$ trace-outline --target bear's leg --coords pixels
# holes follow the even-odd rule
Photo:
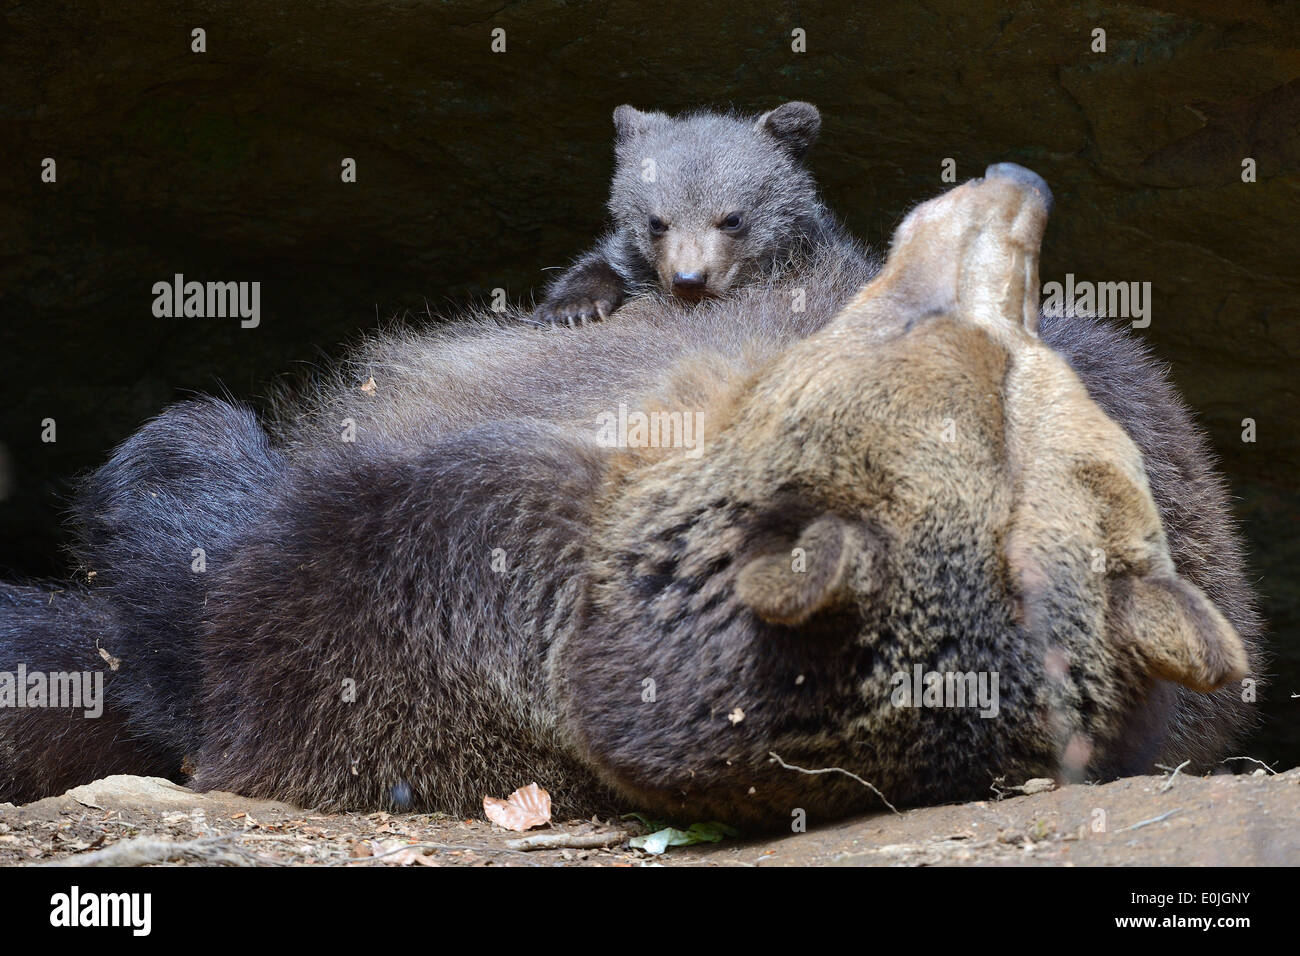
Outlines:
[[[113,654],[121,660],[122,699],[132,729],[179,760],[197,749],[198,722],[192,706],[199,679],[196,646],[212,572],[228,561],[246,532],[264,515],[286,465],[251,411],[210,397],[171,406],[120,446],[107,463],[82,481],[73,506],[77,544],[73,551],[96,599],[108,602],[124,627]]]

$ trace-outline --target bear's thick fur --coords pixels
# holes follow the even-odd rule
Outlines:
[[[1251,719],[1234,682],[1256,669],[1260,628],[1224,491],[1200,434],[1158,367],[1131,336],[1089,319],[1037,319],[1036,256],[1047,211],[1035,176],[999,168],[916,209],[901,226],[883,271],[830,247],[726,298],[688,309],[658,296],[631,300],[613,321],[574,331],[541,330],[487,318],[429,334],[381,335],[360,351],[312,401],[281,414],[271,443],[245,410],[209,399],[177,406],[144,428],[86,486],[77,507],[90,589],[45,600],[26,587],[0,591],[0,667],[74,665],[103,647],[117,660],[104,724],[0,711],[0,799],[22,799],[106,772],[178,773],[181,756],[193,759],[195,784],[334,809],[395,808],[473,813],[482,800],[536,779],[551,792],[559,815],[639,808],[682,818],[779,825],[798,807],[819,818],[879,807],[879,797],[844,773],[803,774],[784,767],[839,767],[870,781],[895,804],[979,797],[995,776],[1099,778],[1187,760],[1207,770]],[[999,674],[999,713],[985,719],[972,707],[897,706],[893,676],[923,671]],[[637,412],[702,413],[703,446],[608,447],[595,423]],[[206,572],[191,572],[193,548],[206,549]],[[111,752],[88,758],[90,734]]]

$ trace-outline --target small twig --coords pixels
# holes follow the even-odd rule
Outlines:
[[[1032,795],[1045,792],[1050,792],[1057,789],[1057,782],[1050,778],[1031,778],[1021,785],[1015,785],[1009,786],[1005,785],[1005,775],[993,778],[990,788],[996,795],[999,800],[1004,799],[1009,792],[1018,792],[1024,795]]]
[[[386,851],[366,857],[350,857],[331,865],[349,865],[370,863],[404,851],[421,849],[469,851],[477,853],[492,851],[490,847],[462,845],[431,842],[417,842],[402,845]]]
[[[182,842],[145,838],[121,841],[103,849],[44,863],[43,866],[66,867],[141,866],[181,859],[209,863],[224,863],[243,866],[252,865],[247,854],[237,852],[233,853],[217,844],[234,838],[234,834]]]
[[[1181,808],[1176,808],[1158,816],[1145,820],[1123,828],[1119,832],[1124,832],[1139,829],[1144,827],[1164,820],[1181,810]]]
[[[1184,761],[1176,767],[1172,769],[1170,775],[1162,785],[1160,792],[1166,792],[1172,788],[1174,784],[1174,780],[1182,769],[1192,762],[1189,759]],[[1166,767],[1161,767],[1161,769],[1170,769]]]
[[[873,784],[854,773],[838,767],[832,767],[816,769],[807,769],[786,763],[776,752],[768,752],[770,756],[780,764],[782,768],[796,771],[810,775],[816,775],[835,772],[843,774],[865,786],[875,793],[888,808],[896,814],[901,813]]]
[[[286,834],[262,834],[245,830],[230,834],[244,840],[253,840],[287,842],[298,844],[310,841],[300,835]]]
[[[1223,763],[1233,760],[1244,760],[1253,762],[1258,764],[1266,769],[1270,775],[1275,775],[1276,771],[1271,766],[1256,758],[1245,756],[1232,757],[1224,758]]]
[[[485,854],[507,852],[522,852],[508,844],[506,848],[482,845],[476,846],[435,842],[418,842],[403,845],[369,857],[351,857],[329,864],[335,866],[366,864],[399,853],[404,850],[423,849],[466,851]]]
[[[540,833],[507,841],[506,846],[513,850],[528,851],[569,848],[574,849],[596,849],[617,846],[627,841],[632,836],[628,830],[618,830],[577,834],[561,831]]]

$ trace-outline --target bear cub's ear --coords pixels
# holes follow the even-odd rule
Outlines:
[[[819,611],[849,603],[853,597],[876,589],[881,566],[878,541],[865,530],[832,514],[824,514],[806,526],[790,550],[762,555],[752,559],[740,570],[736,585],[737,597],[768,623],[797,627]]]
[[[646,132],[654,125],[669,120],[668,116],[661,112],[642,112],[629,105],[624,104],[617,107],[612,114],[618,140],[623,141],[633,138]]]
[[[802,157],[817,139],[821,124],[820,112],[810,103],[794,100],[761,115],[756,121],[755,128],[772,136],[795,158]]]

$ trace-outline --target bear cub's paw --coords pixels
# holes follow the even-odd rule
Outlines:
[[[596,267],[567,277],[551,291],[547,298],[535,311],[534,318],[549,324],[567,325],[573,327],[605,319],[624,302],[625,295],[622,282],[611,269]]]

